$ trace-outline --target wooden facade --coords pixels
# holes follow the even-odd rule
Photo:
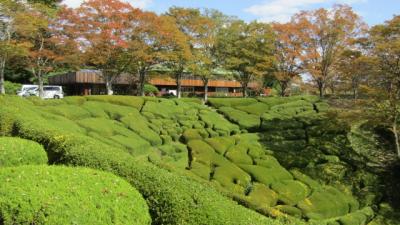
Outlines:
[[[81,71],[68,73],[54,76],[49,78],[49,84],[54,85],[62,85],[67,94],[72,95],[91,95],[106,94],[105,83],[99,71],[83,70]],[[208,85],[209,87],[209,92],[210,96],[241,96],[241,86],[240,82],[233,80],[210,80]],[[113,85],[114,92],[117,94],[133,94],[136,87],[135,79],[128,75],[120,75],[115,81]],[[204,94],[203,81],[197,77],[191,76],[185,76],[182,80],[182,92],[197,95]],[[152,77],[149,81],[149,83],[157,87],[163,95],[171,90],[176,90],[176,80],[167,76],[162,77]],[[255,87],[256,83],[252,83],[248,86]]]

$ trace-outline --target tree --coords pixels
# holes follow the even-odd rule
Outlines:
[[[132,72],[137,72],[139,76],[139,81],[138,94],[143,96],[145,95],[144,88],[148,72],[158,65],[164,65],[169,61],[175,59],[175,57],[179,56],[177,49],[185,49],[186,40],[184,35],[180,32],[172,18],[165,16],[160,17],[153,13],[136,11],[132,16],[129,26],[127,38],[128,42],[128,50],[125,56],[130,61],[128,69]]]
[[[375,115],[379,120],[380,122],[389,127],[394,136],[396,149],[399,159],[400,155],[399,131],[398,124],[400,120],[400,60],[400,16],[395,16],[392,20],[388,21],[383,25],[378,25],[372,28],[370,32],[370,36],[373,54],[376,56],[379,68],[379,72],[375,80],[375,85],[379,88],[377,94],[377,107],[375,107]]]
[[[139,9],[134,9],[130,4],[121,2],[117,0],[90,0],[83,3],[80,7],[75,10],[69,10],[69,13],[62,13],[64,17],[59,20],[75,29],[69,31],[75,34],[74,39],[77,43],[82,53],[82,58],[86,66],[93,66],[101,71],[101,77],[105,82],[108,96],[113,94],[112,85],[121,73],[125,71],[129,63],[122,57],[128,46],[127,34],[130,18]]]
[[[5,94],[5,90],[4,86],[5,82],[5,72],[6,66],[9,60],[13,57],[19,56],[23,56],[27,55],[27,50],[30,45],[26,42],[18,40],[15,37],[20,27],[16,20],[24,16],[24,6],[21,2],[15,1],[11,1],[5,0],[0,3],[0,94]]]
[[[291,81],[302,73],[303,69],[301,63],[303,60],[302,56],[303,50],[303,45],[301,29],[301,24],[296,24],[293,22],[283,24],[275,23],[272,25],[276,36],[275,47],[274,56],[275,54],[274,72],[274,76],[279,84],[281,89],[280,96],[284,96],[288,95],[287,90],[290,86]]]
[[[186,36],[186,40],[180,40],[182,41],[186,41],[186,49],[176,49],[175,59],[170,61],[168,64],[172,70],[176,81],[177,87],[177,97],[180,98],[181,96],[181,82],[184,72],[189,70],[189,66],[192,60],[195,59],[193,56],[195,54],[202,57],[203,61],[196,65],[197,71],[201,71],[199,70],[199,66],[206,67],[208,63],[205,56],[200,54],[200,49],[204,50],[207,40],[206,32],[207,26],[212,26],[212,22],[203,17],[198,9],[185,8],[175,7],[171,7],[166,15],[173,18],[177,26],[182,33]],[[205,68],[202,68],[203,72]],[[192,63],[192,68],[194,65]]]
[[[227,69],[232,70],[235,75],[236,79],[240,82],[242,87],[243,97],[247,97],[247,91],[249,83],[256,77],[260,77],[267,73],[272,66],[273,60],[274,41],[272,28],[267,24],[255,22],[248,24],[242,21],[235,21],[225,28],[224,28],[218,38],[219,57],[224,60],[224,64]]]
[[[58,61],[62,60],[62,56],[58,51],[58,43],[54,42],[52,35],[53,35],[51,25],[55,18],[56,10],[45,5],[37,3],[35,4],[25,4],[25,9],[23,13],[15,19],[15,24],[18,24],[18,29],[17,31],[19,39],[30,44],[30,45],[26,59],[27,64],[26,66],[38,83],[39,89],[39,96],[43,98],[43,87],[44,81],[50,72],[54,70]]]
[[[220,12],[216,10],[209,9],[205,9],[204,11],[198,19],[197,26],[197,33],[198,35],[194,37],[196,41],[194,44],[195,48],[194,49],[195,66],[198,68],[194,70],[194,74],[198,76],[202,79],[204,88],[204,101],[207,102],[208,100],[208,88],[209,80],[218,77],[225,76],[226,78],[226,73],[218,73],[217,70],[221,68],[222,60],[218,54],[218,36],[225,26],[228,26],[235,18],[227,16]]]
[[[331,10],[321,9],[310,11],[304,11],[294,16],[293,20],[295,23],[300,25],[302,34],[304,51],[303,52],[303,64],[305,68],[310,75],[317,86],[321,97],[323,97],[327,84],[332,73],[332,66],[334,65],[346,46],[349,46],[355,38],[357,38],[360,33],[365,26],[358,15],[354,13],[351,7],[344,5],[335,5]]]
[[[354,100],[358,99],[359,95],[359,88],[362,82],[368,79],[369,75],[374,73],[375,69],[375,61],[373,57],[363,54],[363,52],[358,50],[354,50],[346,49],[342,54],[339,59],[335,67],[340,77],[341,82],[343,82],[348,85],[352,93]]]

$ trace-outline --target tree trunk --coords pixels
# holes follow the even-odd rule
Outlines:
[[[177,92],[177,97],[178,99],[181,98],[181,84],[182,72],[178,72],[176,75]]]
[[[247,88],[248,84],[245,82],[246,83],[242,83],[242,94],[244,98],[247,98],[248,96],[247,92]]]
[[[139,90],[138,94],[141,96],[145,96],[144,88],[146,75],[146,71],[147,70],[143,69],[139,71]]]
[[[324,82],[321,80],[317,81],[317,83],[319,92],[320,98],[323,98],[324,96]]]
[[[357,100],[358,98],[358,93],[357,88],[353,88],[353,96],[354,100]]]
[[[398,158],[400,158],[400,148],[399,137],[397,129],[397,122],[396,120],[393,122],[392,129],[395,139],[396,150]]]
[[[288,82],[284,81],[282,81],[281,83],[280,81],[281,90],[281,94],[280,92],[281,97],[285,97],[286,96],[286,92],[288,87]]]
[[[42,73],[39,69],[37,76],[38,80],[38,87],[39,93],[39,97],[43,99],[44,98],[43,83]]]
[[[106,83],[107,95],[113,95],[112,83],[111,79],[112,78],[107,76],[106,79]]]
[[[4,78],[5,64],[5,59],[2,59],[0,63],[0,94],[5,94],[5,82]]]
[[[204,89],[204,102],[206,103],[208,100],[208,85],[209,79],[203,79]]]

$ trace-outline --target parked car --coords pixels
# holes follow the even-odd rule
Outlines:
[[[57,99],[64,98],[64,93],[62,87],[63,86],[44,86],[43,89],[43,99]],[[39,89],[37,85],[23,85],[21,89],[22,90],[18,92],[18,95],[24,97],[35,96],[39,96]]]

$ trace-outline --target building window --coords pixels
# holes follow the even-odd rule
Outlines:
[[[194,87],[182,87],[181,90],[181,92],[191,92],[189,93],[194,92]]]
[[[216,92],[223,93],[228,93],[229,92],[229,88],[221,87],[216,87]]]

